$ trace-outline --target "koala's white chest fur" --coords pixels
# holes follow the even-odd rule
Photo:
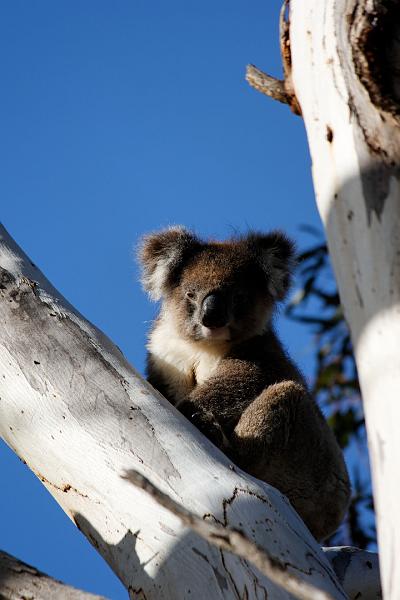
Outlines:
[[[209,347],[185,340],[179,335],[171,322],[161,319],[150,334],[148,349],[151,353],[154,365],[163,375],[163,379],[167,382],[171,392],[177,400],[176,405],[186,399],[188,394],[196,385],[204,383],[214,372],[223,356],[223,351],[219,348]]]

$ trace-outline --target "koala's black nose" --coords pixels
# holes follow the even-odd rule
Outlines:
[[[228,321],[228,316],[226,303],[222,295],[217,293],[210,293],[204,300],[202,306],[201,321],[204,326],[210,328],[224,327]]]

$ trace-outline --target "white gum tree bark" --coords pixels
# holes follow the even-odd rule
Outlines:
[[[384,597],[393,600],[400,598],[400,572],[396,559],[400,552],[400,437],[399,433],[400,411],[400,154],[400,14],[398,2],[393,0],[290,0],[291,85],[306,126],[312,160],[312,169],[318,206],[326,231],[345,314],[351,330],[363,397],[371,459]]]
[[[286,499],[275,489],[241,472],[161,396],[150,387],[126,361],[120,351],[99,331],[89,323],[68,304],[2,229],[0,235],[0,433],[10,447],[24,460],[79,528],[106,560],[128,589],[131,598],[164,599],[243,598],[280,600],[291,596],[273,583],[248,562],[211,545],[181,523],[178,518],[124,478],[131,469],[141,472],[173,499],[206,521],[238,528],[268,552],[282,570],[290,572],[324,590],[337,600],[345,598],[342,588],[323,552]]]

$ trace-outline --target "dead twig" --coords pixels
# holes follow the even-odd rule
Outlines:
[[[283,80],[278,79],[271,76],[262,71],[253,65],[248,65],[246,72],[246,81],[256,90],[278,101],[289,105],[293,113],[301,116],[301,109],[297,100],[292,83],[291,66],[290,25],[290,20],[288,15],[290,0],[284,0],[280,13],[279,29],[280,45],[284,76]]]
[[[262,71],[253,65],[248,65],[246,72],[246,80],[256,90],[278,101],[289,105],[291,101],[285,89],[285,85],[284,81],[275,78]]]

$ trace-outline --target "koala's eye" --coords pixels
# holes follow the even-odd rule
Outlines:
[[[185,293],[185,297],[190,300],[194,300],[195,298],[195,293],[191,291],[189,291]]]

